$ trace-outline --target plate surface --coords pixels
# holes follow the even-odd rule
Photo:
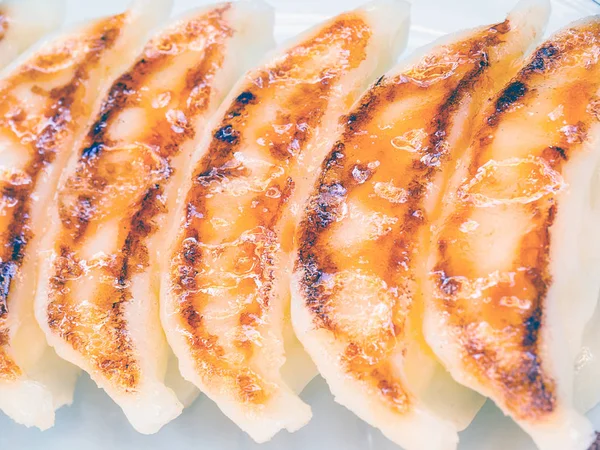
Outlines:
[[[270,442],[259,446],[253,442],[220,412],[213,402],[202,396],[177,419],[152,436],[140,435],[131,428],[120,409],[86,375],[79,378],[74,405],[58,410],[55,428],[42,432],[15,424],[0,413],[0,449],[37,450],[155,450],[172,448],[178,450],[391,450],[399,449],[380,433],[334,402],[323,379],[319,377],[312,381],[301,395],[312,406],[314,417],[308,425],[293,435],[283,431]],[[407,53],[449,32],[502,20],[516,0],[412,0],[412,24]],[[535,450],[533,442],[496,408],[489,401],[468,429],[461,434],[460,450]],[[281,42],[328,17],[361,4],[361,0],[268,0],[276,9],[276,39]],[[588,14],[600,14],[600,7],[592,0],[554,0],[549,32]],[[68,0],[67,23],[73,23],[122,10],[127,6],[127,0],[108,0],[96,1]],[[174,14],[212,2],[204,0],[175,0]],[[589,414],[598,430],[600,427],[600,406]]]

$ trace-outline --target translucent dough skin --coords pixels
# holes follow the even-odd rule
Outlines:
[[[489,99],[516,73],[522,56],[543,29],[548,10],[547,2],[522,2],[505,22],[471,31],[436,43],[431,50],[379,79],[344,119],[344,132],[323,163],[321,174],[309,200],[297,239],[298,249],[293,280],[292,318],[297,335],[328,382],[337,400],[406,449],[456,449],[459,430],[467,425],[482,404],[482,398],[451,380],[425,343],[421,328],[422,303],[420,290],[427,260],[430,227],[437,212],[434,206],[472,137],[471,124],[479,118]]]
[[[271,9],[262,3],[245,1],[234,4],[224,3],[188,13],[157,34],[145,47],[132,66],[115,80],[110,88],[94,121],[63,175],[52,212],[52,228],[45,242],[49,253],[42,263],[37,305],[40,318],[49,340],[61,356],[83,368],[123,409],[133,426],[140,432],[152,433],[181,413],[182,405],[165,383],[168,349],[160,323],[158,304],[158,269],[168,214],[174,207],[180,181],[184,179],[191,155],[211,115],[252,56],[262,55],[271,42]],[[243,43],[246,47],[246,59],[232,54]],[[248,36],[253,36],[254,43],[247,45]]]
[[[283,335],[288,313],[288,292],[286,252],[290,250],[293,233],[293,219],[285,219],[305,187],[305,178],[312,174],[327,150],[341,115],[376,74],[378,65],[389,63],[395,56],[397,35],[405,35],[406,6],[400,2],[375,2],[370,6],[340,15],[310,31],[271,58],[262,66],[247,73],[225,101],[211,134],[200,150],[201,157],[194,170],[189,189],[185,194],[183,216],[169,259],[171,263],[169,275],[163,280],[162,311],[163,322],[170,344],[181,361],[182,373],[218,404],[222,410],[256,441],[266,441],[282,428],[294,431],[310,420],[310,408],[299,399],[282,377],[280,370],[285,361]],[[398,22],[393,26],[375,26],[385,17],[384,12],[396,14]]]
[[[33,300],[36,283],[36,260],[40,239],[46,231],[46,206],[55,188],[59,174],[66,163],[72,147],[86,125],[105,79],[111,76],[110,67],[120,67],[115,56],[125,57],[147,28],[155,24],[154,13],[161,14],[165,9],[160,2],[144,0],[135,5],[154,8],[153,13],[146,13],[135,7],[125,13],[101,19],[62,34],[25,57],[17,66],[8,69],[0,84],[0,139],[2,146],[0,157],[0,272],[1,276],[0,307],[0,408],[20,423],[45,429],[54,423],[54,409],[71,402],[76,373],[72,366],[59,359],[47,345],[34,317]]]
[[[13,62],[14,58],[47,33],[54,31],[62,22],[65,10],[65,0],[5,0],[0,5],[0,69]]]
[[[540,449],[586,449],[593,438],[591,425],[574,411],[572,398],[574,351],[579,349],[583,327],[591,314],[598,290],[598,276],[591,283],[580,275],[589,271],[580,251],[597,240],[597,229],[579,241],[587,211],[591,209],[590,194],[593,170],[597,170],[600,158],[598,154],[600,73],[600,18],[593,17],[563,30],[541,45],[519,73],[500,93],[448,190],[439,222],[431,265],[426,324],[427,340],[457,380],[490,397],[531,435]]]

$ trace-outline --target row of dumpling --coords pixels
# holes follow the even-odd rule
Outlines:
[[[312,412],[297,394],[318,370],[341,403],[407,450],[456,449],[459,431],[468,425],[487,396],[531,435],[540,449],[586,450],[594,439],[594,430],[583,414],[600,399],[600,371],[596,305],[600,283],[600,145],[600,17],[572,24],[533,50],[548,21],[547,0],[522,0],[505,21],[444,38],[382,76],[405,45],[409,8],[400,0],[380,0],[331,19],[265,57],[272,44],[272,9],[257,0],[223,3],[187,13],[148,38],[146,34],[168,16],[168,0],[136,0],[127,12],[92,22],[46,41],[5,69],[0,80],[0,409],[20,423],[45,429],[53,425],[55,409],[71,402],[79,367],[117,402],[138,432],[153,433],[178,416],[200,389],[257,442],[266,441],[281,429],[297,430],[308,422]],[[24,7],[41,12],[53,2],[17,1],[4,7],[0,51],[4,65],[17,53],[24,32],[32,39],[45,31],[31,14],[16,20]],[[40,15],[47,26],[59,21]]]

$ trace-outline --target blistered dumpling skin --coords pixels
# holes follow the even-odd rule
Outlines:
[[[594,174],[600,166],[600,17],[593,17],[562,30],[540,46],[514,79],[497,95],[473,144],[466,154],[446,192],[435,238],[429,276],[425,325],[427,341],[456,380],[493,399],[499,407],[529,433],[540,449],[587,449],[594,436],[591,425],[573,406],[573,369],[585,325],[592,315],[600,285],[597,255],[599,240],[597,228],[599,209]]]
[[[47,206],[53,194],[60,172],[65,165],[72,148],[88,123],[94,105],[102,88],[139,43],[142,36],[166,13],[166,4],[161,0],[141,0],[125,13],[101,19],[64,33],[25,56],[20,64],[10,69],[0,81],[0,348],[0,409],[20,423],[45,429],[54,423],[54,409],[71,402],[76,375],[75,368],[58,358],[48,345],[35,320],[33,305],[36,282],[36,263],[40,239],[47,230]]]
[[[195,167],[183,192],[181,212],[175,223],[173,244],[165,258],[169,262],[161,286],[161,315],[169,343],[180,360],[182,374],[216,402],[226,415],[258,442],[266,441],[281,429],[294,431],[307,423],[311,416],[310,408],[302,402],[292,388],[300,389],[310,376],[298,364],[298,360],[285,362],[284,335],[290,335],[288,266],[295,216],[338,127],[338,120],[380,69],[389,65],[403,45],[407,29],[407,4],[395,1],[380,1],[335,17],[304,34],[271,57],[265,64],[248,72],[232,91],[217,114],[212,130],[198,150]],[[286,349],[295,349],[287,355],[302,358],[300,348],[285,342]]]
[[[36,304],[38,319],[49,340],[60,356],[82,368],[119,404],[134,427],[142,433],[153,433],[182,412],[182,404],[172,389],[165,384],[169,351],[160,325],[159,308],[159,264],[165,239],[167,213],[174,209],[179,185],[188,172],[190,158],[209,119],[240,74],[271,46],[272,14],[270,7],[258,1],[243,1],[236,3],[224,3],[188,13],[170,24],[150,41],[132,66],[115,80],[104,99],[94,121],[63,175],[51,213],[51,228],[45,240]]]
[[[0,4],[0,68],[3,68],[9,64],[22,52],[47,33],[53,31],[62,23],[65,10],[65,0],[6,0]]]
[[[467,426],[483,403],[483,398],[453,381],[436,359],[424,341],[421,328],[422,306],[420,287],[426,265],[431,222],[436,213],[434,206],[457,161],[470,143],[472,122],[480,115],[486,103],[517,71],[517,63],[546,25],[549,5],[544,1],[522,1],[504,22],[444,38],[382,77],[366,92],[346,118],[343,132],[323,164],[322,171],[310,198],[297,237],[297,258],[294,270],[292,296],[292,320],[298,337],[314,360],[338,401],[407,450],[456,448],[459,431]]]

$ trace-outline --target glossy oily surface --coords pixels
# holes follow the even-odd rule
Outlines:
[[[569,272],[587,270],[585,262],[575,261],[565,264],[566,258],[580,257],[572,244],[583,211],[591,206],[579,207],[592,179],[591,169],[598,167],[598,114],[600,35],[600,21],[591,19],[561,32],[540,46],[525,66],[498,96],[446,196],[445,210],[436,235],[427,320],[428,340],[452,372],[465,371],[462,379],[490,397],[530,432],[541,448],[586,448],[586,424],[572,412],[570,389],[574,379],[562,368],[574,365],[573,351],[568,357],[561,348],[573,338],[577,350],[582,341],[568,335],[577,332],[580,337],[585,321],[578,325],[576,310],[589,309],[580,291],[571,287],[580,284]],[[597,293],[596,282],[586,286]],[[568,267],[581,263],[581,269]],[[589,300],[595,305],[595,294]]]
[[[328,449],[392,450],[399,448],[378,431],[335,402],[323,379],[315,379],[301,395],[302,399],[312,406],[314,417],[308,425],[295,433],[280,433],[268,443],[259,446],[224,415],[209,398],[202,396],[176,420],[168,424],[155,435],[145,436],[137,433],[125,419],[122,410],[84,374],[79,381],[73,406],[58,411],[55,427],[45,432],[23,427],[0,415],[0,447],[31,449],[46,448],[52,450],[85,448],[89,450],[142,448],[150,450],[164,449],[176,445],[180,449],[233,450]],[[469,1],[452,2],[433,0],[413,0],[409,52],[446,33],[503,20],[514,1]],[[503,450],[508,446],[517,450],[533,450],[533,443],[521,430],[488,402],[470,427],[461,434],[460,450]],[[326,2],[309,0],[301,2],[289,0],[275,0],[271,2],[276,8],[276,37],[280,43],[326,18],[360,4],[360,0],[330,1]],[[68,21],[73,22],[122,10],[124,6],[123,0],[104,0],[100,2],[83,2],[79,0],[69,0],[67,9]],[[550,27],[551,31],[585,14],[591,14],[599,8],[590,0],[552,2],[554,8]],[[179,13],[209,2],[205,1],[175,0],[175,12]],[[594,413],[590,416],[600,425],[600,416]]]
[[[167,227],[165,215],[173,209],[178,187],[184,177],[193,151],[210,117],[242,68],[242,62],[233,63],[230,53],[247,34],[257,34],[260,23],[265,25],[264,38],[255,40],[256,49],[263,52],[269,41],[268,24],[252,10],[254,6],[270,14],[264,5],[242,2],[239,6],[226,3],[191,13],[177,20],[150,40],[131,68],[117,78],[108,92],[94,122],[67,170],[58,192],[51,231],[46,239],[51,254],[41,262],[44,267],[39,283],[37,304],[43,327],[60,355],[83,368],[120,404],[134,426],[142,432],[154,432],[181,412],[183,406],[164,382],[169,353],[159,323],[157,273],[164,238],[158,231]]]
[[[252,337],[269,314],[268,296],[259,291],[268,290],[275,257],[280,245],[274,231],[293,186],[289,175],[291,166],[320,120],[330,91],[341,71],[353,69],[362,61],[370,30],[360,18],[351,16],[337,21],[312,40],[293,49],[280,63],[262,72],[252,74],[254,87],[249,83],[237,98],[216,130],[207,155],[202,159],[194,176],[196,181],[186,200],[185,230],[173,265],[176,295],[186,301],[180,302],[181,314],[191,333],[196,336],[192,344],[198,360],[216,367],[224,365],[223,377],[237,379],[239,401],[261,404],[269,398],[269,386],[248,373],[246,382],[241,381],[242,373],[228,375],[225,360],[221,361],[218,348],[212,360],[210,348],[200,344],[210,338],[210,331],[199,322],[202,316],[209,327],[211,317],[218,321],[222,315],[225,320],[231,315],[240,322],[240,336],[232,336],[232,346],[238,348],[241,356],[251,357],[256,348]],[[232,296],[242,302],[235,311],[211,312],[211,297],[219,297],[232,288],[237,290]],[[276,97],[279,92],[282,98],[275,103],[279,109],[259,113],[265,99]],[[350,60],[318,61],[338,52],[343,55],[347,52],[354,57]],[[322,64],[327,64],[324,75],[319,74]],[[243,141],[256,142],[256,148],[250,144],[242,146]],[[297,67],[303,69],[308,66],[307,73],[298,73]],[[270,111],[275,117],[264,118]]]
[[[23,257],[21,248],[33,233],[29,219],[30,199],[38,175],[44,165],[53,162],[55,149],[60,143],[60,135],[72,132],[66,114],[82,114],[79,110],[71,110],[71,106],[86,108],[79,102],[75,103],[81,96],[85,88],[77,89],[79,82],[78,78],[92,66],[105,49],[111,47],[123,24],[124,16],[116,16],[95,25],[85,39],[70,40],[36,58],[8,79],[3,80],[1,97],[3,121],[0,125],[5,131],[2,136],[5,144],[15,148],[11,156],[15,159],[3,175],[3,212],[0,224],[0,233],[3,238],[2,270],[4,287],[1,301],[3,317],[9,314],[8,296],[10,289],[11,278],[15,276]],[[106,45],[88,53],[83,49],[102,36],[107,41]],[[21,109],[23,96],[27,91],[33,97],[29,103],[39,107],[31,111]],[[18,369],[7,359],[3,358],[7,368],[2,374],[20,375]],[[66,104],[64,110],[55,112],[57,105],[53,103],[53,98],[59,98]],[[80,60],[71,61],[70,52],[83,55]],[[74,77],[71,83],[63,84],[61,77]],[[71,95],[65,97],[60,89],[72,91]],[[62,74],[60,70],[62,66],[66,68]],[[74,74],[78,69],[82,74]]]
[[[53,423],[53,409],[71,401],[75,373],[49,349],[34,319],[32,300],[35,283],[36,259],[40,237],[44,234],[46,205],[55,188],[58,177],[80,132],[86,125],[105,77],[111,77],[110,66],[119,66],[112,58],[119,52],[127,58],[128,48],[136,44],[135,34],[130,32],[129,27],[135,24],[143,35],[144,26],[140,18],[153,22],[138,10],[134,10],[97,20],[65,33],[37,48],[17,65],[9,68],[0,83],[0,140],[3,149],[0,158],[1,170],[0,267],[2,278],[0,297],[0,341],[1,408],[21,422],[45,429]],[[140,6],[149,6],[146,0]],[[160,7],[155,1],[151,6]]]
[[[483,402],[472,393],[452,382],[433,358],[421,335],[421,311],[420,286],[428,252],[429,228],[437,213],[435,206],[455,166],[471,141],[470,125],[480,119],[481,106],[517,72],[520,59],[544,28],[547,5],[543,1],[518,5],[506,21],[449,38],[414,61],[380,78],[344,119],[345,129],[323,164],[323,170],[310,199],[297,237],[298,255],[294,270],[297,289],[293,299],[292,319],[297,333],[339,400],[405,448],[456,448],[457,431],[467,425]],[[433,427],[439,430],[434,437],[425,431]]]
[[[361,89],[373,76],[374,69],[391,51],[389,45],[402,30],[393,28],[375,32],[376,19],[386,11],[402,12],[382,1],[364,9],[340,15],[300,38],[263,66],[246,74],[225,103],[203,155],[194,169],[192,185],[185,195],[184,216],[169,260],[170,272],[164,286],[168,291],[164,313],[168,338],[174,344],[176,355],[192,360],[197,385],[223,407],[226,413],[260,442],[266,435],[284,427],[293,430],[304,424],[310,416],[308,407],[298,400],[278,371],[285,361],[283,338],[288,305],[284,269],[286,265],[284,253],[289,250],[293,223],[284,219],[295,198],[302,189],[303,177],[327,146],[329,137],[337,128],[337,119],[356,98]],[[176,348],[183,337],[187,348]],[[230,402],[238,405],[231,413],[228,409]]]

